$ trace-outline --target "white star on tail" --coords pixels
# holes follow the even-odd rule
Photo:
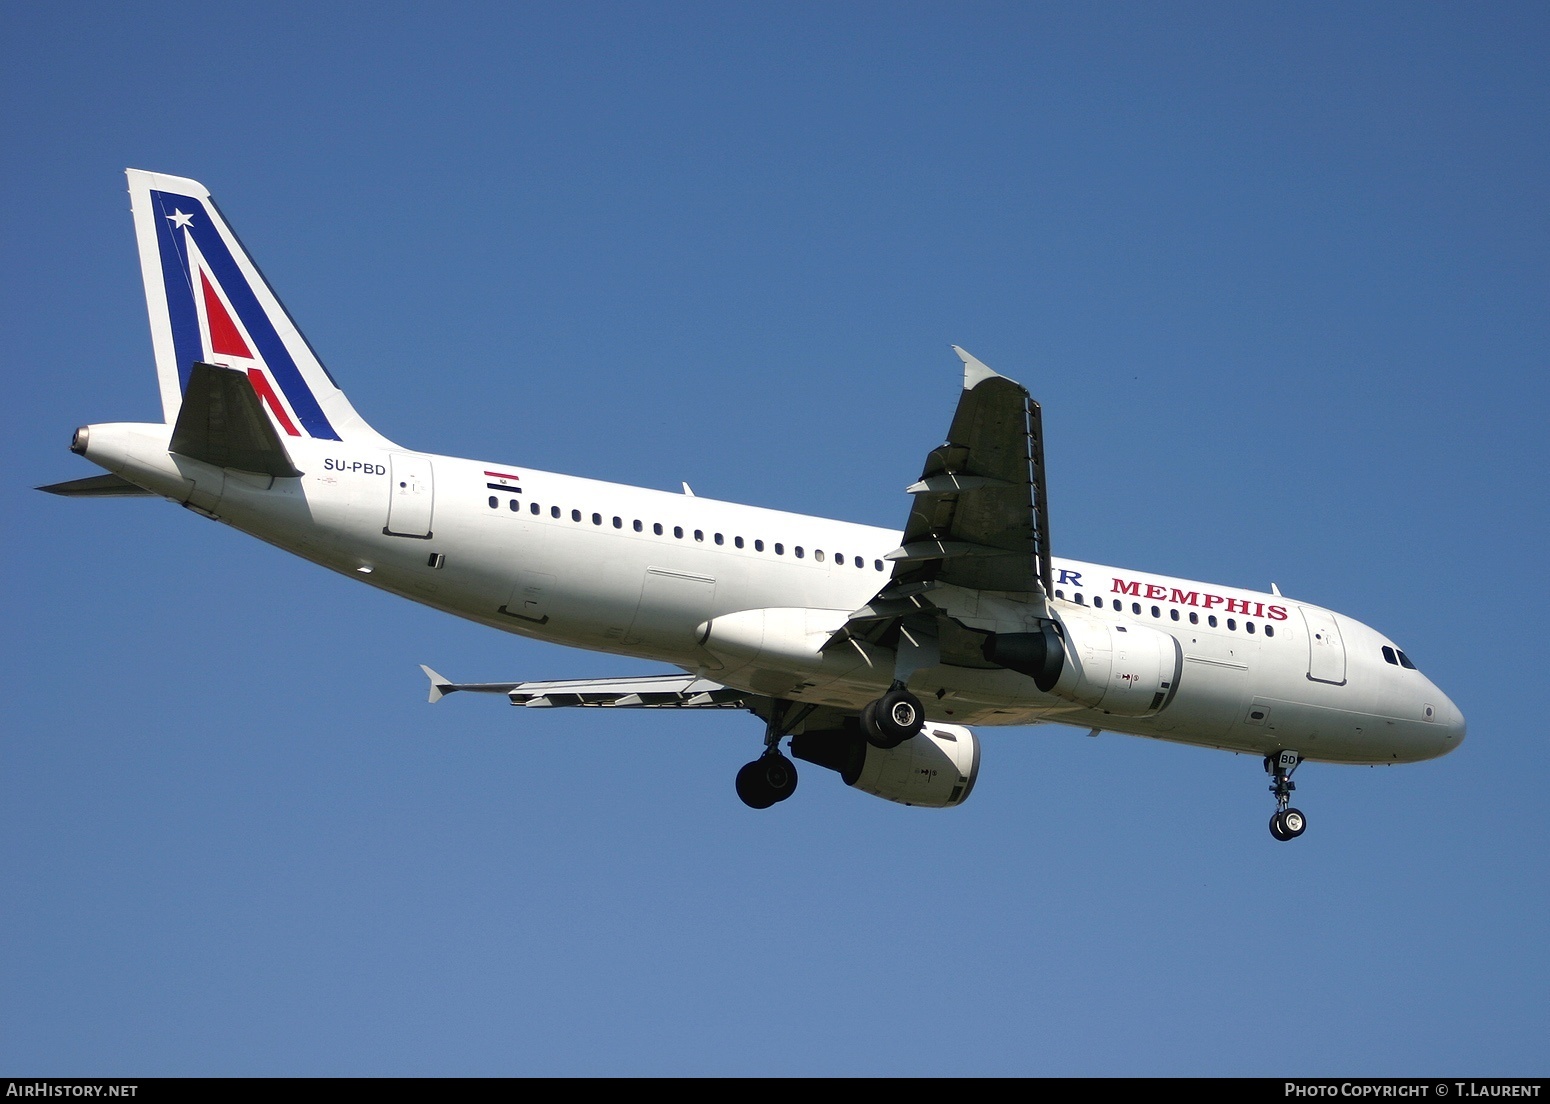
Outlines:
[[[193,215],[184,213],[176,208],[173,214],[165,217],[174,223],[174,228],[186,228],[192,220]]]

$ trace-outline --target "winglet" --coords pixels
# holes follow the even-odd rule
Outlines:
[[[428,701],[435,704],[448,693],[453,692],[458,688],[428,666],[421,664],[421,669],[430,680],[430,687]]]
[[[1005,378],[993,370],[962,348],[955,345],[951,347],[964,363],[965,372],[964,383],[964,390],[973,390],[979,383],[992,378]]]

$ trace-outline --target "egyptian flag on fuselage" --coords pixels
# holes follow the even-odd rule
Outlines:
[[[523,493],[519,481],[520,477],[516,474],[486,470],[484,473],[487,479],[487,486],[490,490],[509,493]]]

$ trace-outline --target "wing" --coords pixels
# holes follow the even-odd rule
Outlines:
[[[894,582],[902,584],[927,578],[971,589],[1021,593],[1051,591],[1040,409],[1023,386],[998,374],[958,347],[953,347],[965,364],[964,388],[945,443],[929,454],[920,480],[906,489],[915,496],[900,548],[885,557],[895,562]]]
[[[249,377],[241,370],[197,362],[192,369],[170,441],[170,451],[220,467],[227,467],[279,477],[296,478],[302,474],[292,462]]]
[[[447,694],[459,691],[505,694],[514,705],[533,707],[578,706],[632,708],[753,708],[757,697],[693,675],[683,674],[625,677],[621,678],[462,684],[451,682],[427,666],[421,665],[431,684],[429,700],[434,703]]]
[[[892,638],[901,633],[905,643],[924,647],[954,661],[980,666],[979,639],[945,621],[944,599],[951,588],[995,596],[1016,606],[1041,608],[1053,592],[1040,408],[1022,385],[1000,375],[957,346],[953,348],[964,363],[964,386],[945,443],[928,454],[920,480],[906,489],[914,498],[900,547],[885,557],[895,565],[889,581],[870,604],[857,611],[828,644],[855,638],[900,648]]]
[[[430,680],[429,702],[435,703],[447,694],[459,691],[505,694],[513,705],[535,708],[558,707],[725,709],[745,710],[768,722],[780,723],[783,734],[809,730],[833,730],[842,728],[853,712],[809,703],[792,709],[790,703],[767,696],[740,691],[695,675],[679,673],[618,678],[486,683],[453,683],[426,665],[420,667]]]

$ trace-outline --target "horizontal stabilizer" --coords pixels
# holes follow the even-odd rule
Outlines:
[[[290,478],[302,475],[292,462],[247,373],[241,370],[197,362],[192,368],[169,446],[171,452],[220,467]]]
[[[38,490],[67,497],[155,497],[153,493],[127,481],[118,475],[110,473],[39,487]]]

